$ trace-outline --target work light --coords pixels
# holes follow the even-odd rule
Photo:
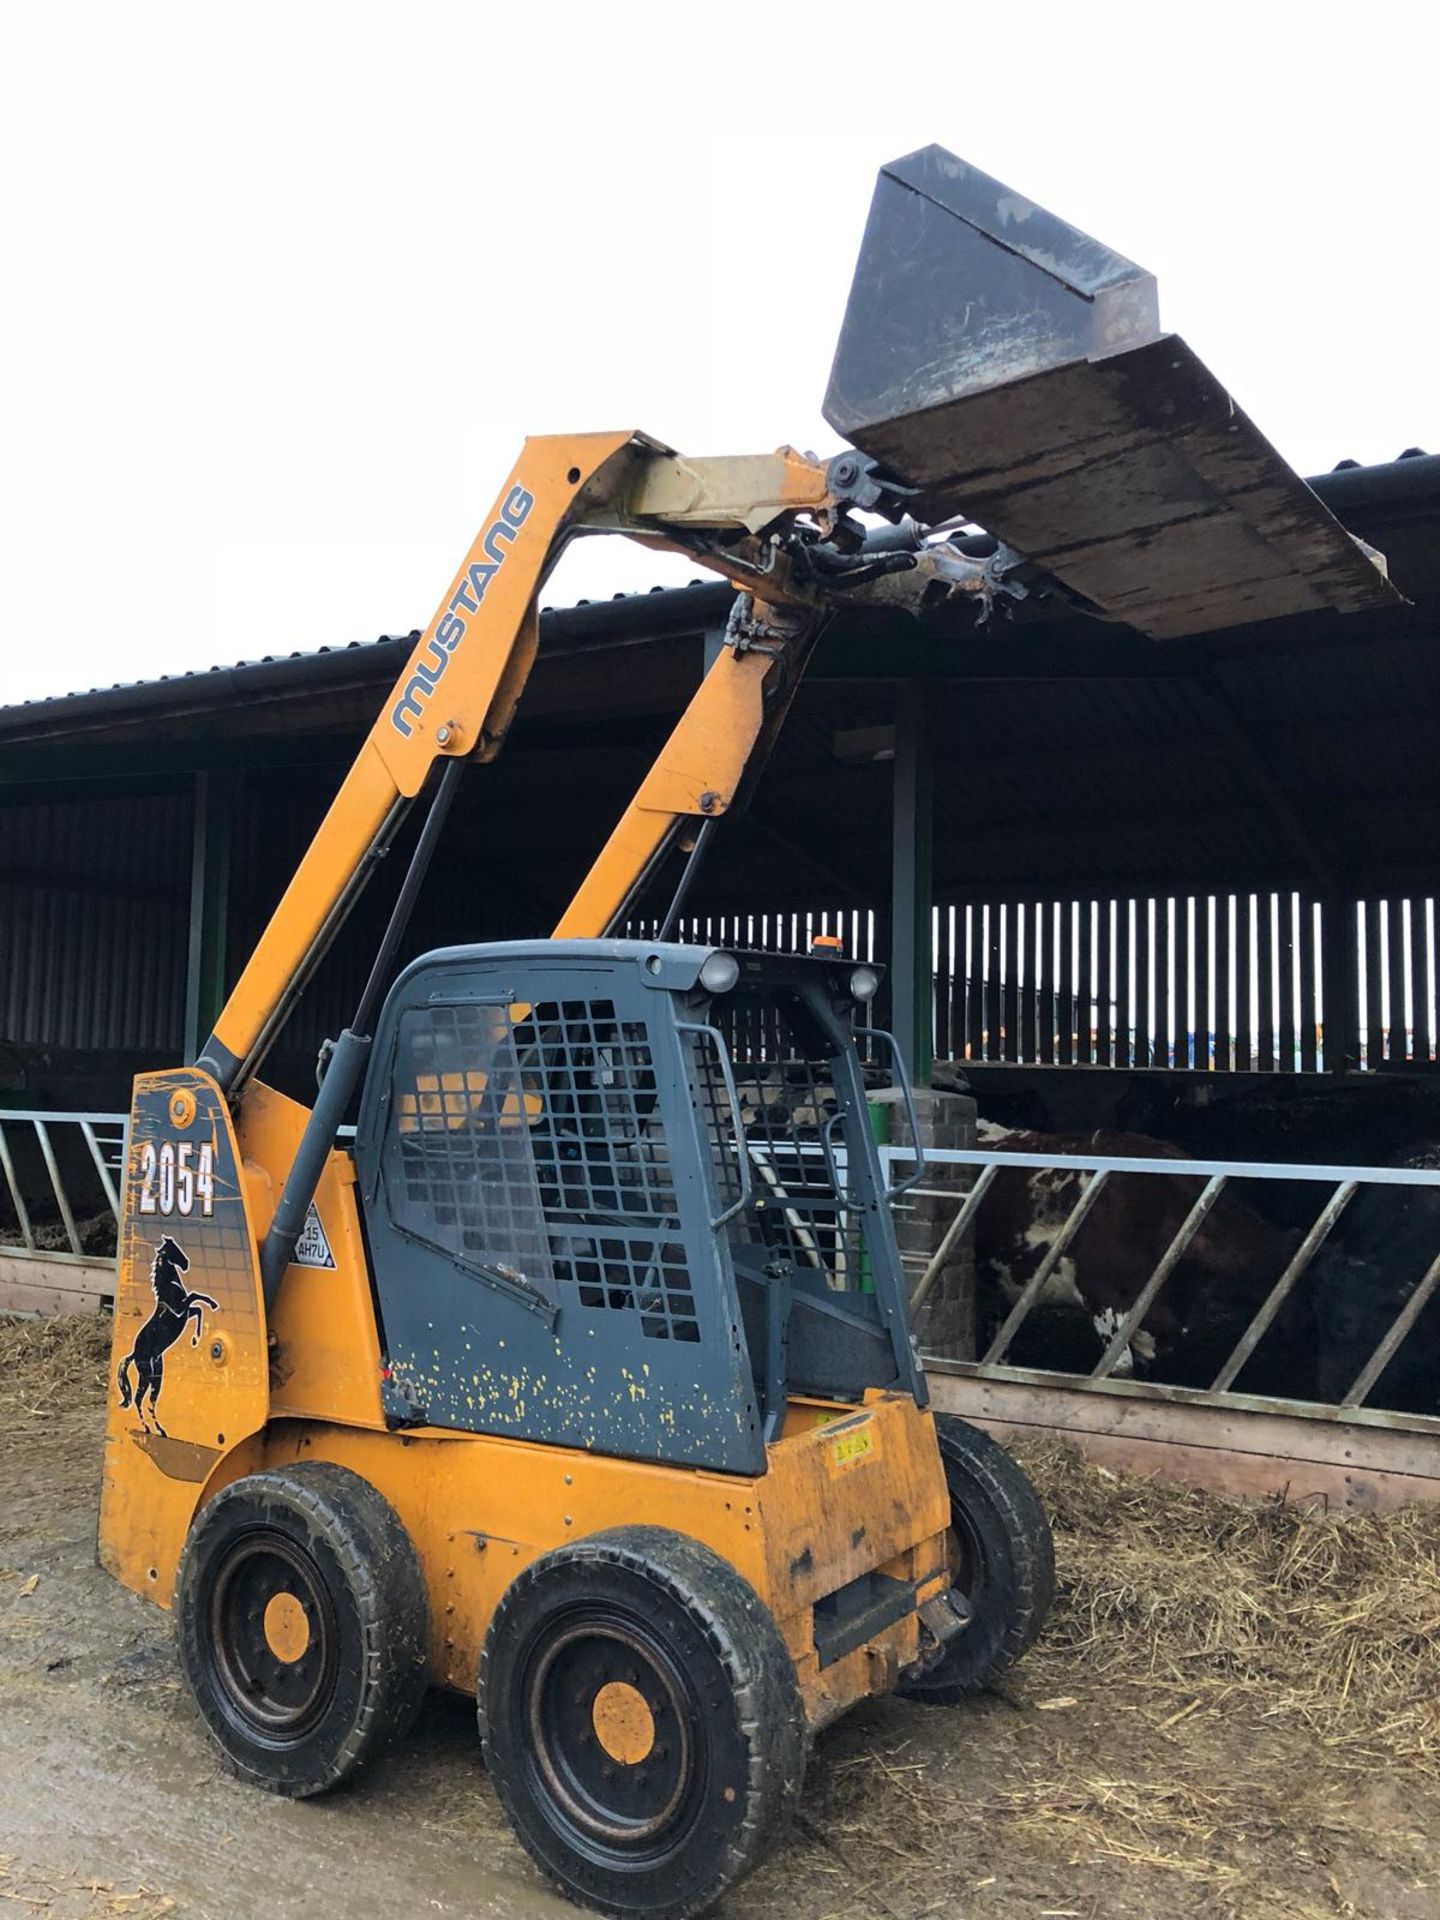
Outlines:
[[[735,985],[740,973],[739,963],[735,956],[726,952],[712,952],[703,963],[699,975],[699,982],[710,993],[724,993]]]

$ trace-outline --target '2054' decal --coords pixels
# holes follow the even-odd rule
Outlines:
[[[159,1147],[147,1140],[140,1148],[141,1185],[137,1211],[142,1215],[191,1216],[198,1210],[204,1218],[213,1214],[214,1190],[214,1150],[212,1142],[163,1142]]]

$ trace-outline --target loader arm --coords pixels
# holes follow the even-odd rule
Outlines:
[[[791,569],[781,537],[801,515],[825,532],[842,511],[824,467],[787,449],[768,456],[689,461],[636,433],[531,438],[400,675],[229,997],[197,1062],[233,1100],[260,1062],[437,762],[492,758],[498,752],[527,681],[537,648],[537,595],[568,539],[580,532],[627,532],[654,546],[678,550],[758,593],[760,610],[710,672],[556,930],[568,936],[603,933],[683,817],[716,818],[728,807],[758,741],[773,734],[824,612]]]

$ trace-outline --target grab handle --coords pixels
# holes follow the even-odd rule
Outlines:
[[[710,1041],[713,1045],[731,1112],[738,1161],[739,1195],[733,1204],[711,1220],[712,1230],[717,1230],[726,1225],[749,1206],[753,1197],[753,1182],[748,1149],[737,1087],[727,1043],[719,1030],[709,1023],[676,1022],[678,1031],[699,1036]]]
[[[926,1172],[921,1142],[918,1115],[902,1052],[893,1033],[879,1028],[870,1028],[870,1038],[884,1040],[890,1046],[892,1062],[892,1085],[898,1085],[903,1097],[915,1155],[915,1170],[907,1178],[888,1187],[885,1196],[888,1201],[892,1201],[907,1192],[919,1182]]]
[[[838,1161],[831,1135],[844,1116],[840,1110],[827,1117],[820,1131],[820,1139],[829,1178],[838,1200],[843,1197]]]

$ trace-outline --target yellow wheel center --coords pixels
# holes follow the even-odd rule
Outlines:
[[[595,1697],[592,1709],[594,1731],[603,1749],[610,1758],[624,1765],[635,1765],[645,1760],[653,1748],[655,1737],[654,1718],[644,1698],[637,1689],[625,1682],[612,1682],[603,1686]]]
[[[283,1591],[275,1594],[267,1604],[263,1618],[263,1627],[267,1645],[276,1658],[287,1664],[293,1664],[301,1658],[309,1647],[311,1635],[309,1622],[303,1606],[294,1594]]]

